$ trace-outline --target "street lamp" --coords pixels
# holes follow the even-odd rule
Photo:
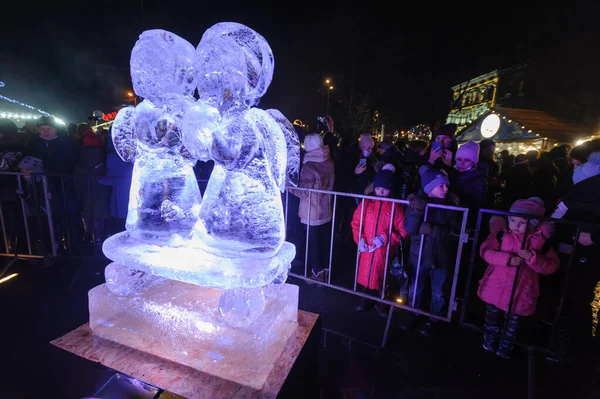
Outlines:
[[[327,102],[326,115],[329,115],[330,101],[330,96],[331,92],[334,88],[334,86],[329,84],[331,83],[330,79],[326,79],[325,82],[328,86],[327,97]]]
[[[134,106],[137,106],[137,97],[133,92],[129,91],[126,92],[126,93],[129,98],[128,102],[129,101],[133,101],[134,102]]]

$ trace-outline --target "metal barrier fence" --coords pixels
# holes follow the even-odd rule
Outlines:
[[[386,344],[393,313],[395,309],[402,309],[437,320],[447,322],[451,322],[453,312],[457,309],[456,292],[461,262],[463,245],[469,240],[466,231],[468,212],[467,208],[433,204],[426,204],[422,222],[426,222],[431,209],[437,209],[443,212],[457,213],[458,225],[454,235],[456,239],[456,252],[452,270],[447,271],[451,278],[451,285],[448,289],[443,283],[444,296],[448,297],[446,313],[434,313],[425,310],[414,302],[418,295],[423,298],[423,293],[417,293],[418,287],[423,284],[427,276],[421,273],[422,268],[430,267],[434,265],[422,265],[424,234],[416,234],[409,238],[419,240],[419,248],[416,263],[404,258],[408,271],[408,292],[410,304],[405,302],[406,298],[394,297],[387,288],[392,277],[389,272],[391,239],[387,239],[382,288],[377,297],[358,290],[358,280],[360,253],[355,241],[343,238],[344,229],[349,229],[350,225],[347,221],[360,206],[359,232],[363,232],[363,221],[366,201],[378,201],[392,203],[391,210],[388,237],[392,237],[392,231],[395,208],[394,204],[402,204],[401,211],[404,212],[409,201],[329,191],[303,188],[295,188],[291,191],[299,196],[303,193],[308,197],[307,221],[311,221],[312,195],[331,196],[333,201],[327,272],[327,281],[319,281],[309,275],[310,228],[306,228],[305,246],[300,253],[304,255],[304,273],[299,273],[292,268],[291,276],[305,280],[315,284],[319,284],[388,306],[385,328],[381,344],[382,348]],[[341,283],[342,278],[338,278],[338,283],[332,283],[332,276],[344,273],[344,262],[348,260],[341,257],[334,261],[336,246],[338,251],[344,252],[352,248],[356,248],[353,262],[355,266],[352,280],[349,285]],[[289,206],[294,195],[288,189],[285,194],[284,204],[286,224],[289,239],[291,226],[300,222],[295,206]],[[339,211],[339,202],[345,202],[343,210]],[[410,251],[410,246],[403,249]],[[346,221],[339,222],[340,217]]]
[[[325,195],[331,197],[332,211],[327,247],[326,281],[316,280],[309,275],[309,251],[319,240],[311,239],[311,225],[304,234],[298,212],[299,198],[288,190],[283,194],[287,239],[297,246],[297,258],[292,267],[291,276],[354,295],[388,307],[381,347],[385,346],[394,310],[400,309],[441,321],[451,322],[453,314],[461,302],[460,325],[483,332],[483,313],[476,308],[483,303],[474,295],[479,277],[485,269],[478,254],[480,241],[488,234],[486,220],[493,215],[505,217],[515,215],[530,220],[534,217],[486,209],[479,210],[473,239],[467,233],[468,212],[466,208],[428,204],[422,221],[427,221],[432,210],[459,214],[459,226],[454,233],[456,249],[453,260],[453,268],[448,273],[449,287],[444,287],[444,296],[448,298],[445,313],[433,313],[415,302],[419,285],[428,277],[420,270],[432,265],[422,265],[424,246],[424,234],[415,234],[410,238],[419,240],[417,261],[404,258],[408,272],[403,299],[397,281],[389,273],[391,239],[387,239],[382,288],[376,296],[359,290],[358,277],[361,255],[351,235],[351,219],[355,211],[360,208],[358,231],[363,230],[365,204],[372,200],[392,203],[389,219],[388,237],[392,236],[395,209],[401,209],[406,213],[408,201],[304,188],[292,188],[295,194],[304,193],[308,199],[308,220],[311,220],[312,195]],[[61,256],[95,256],[89,253],[74,253],[73,213],[69,209],[69,195],[74,194],[72,179],[83,179],[88,183],[85,192],[89,198],[91,210],[90,216],[94,218],[94,201],[103,201],[95,195],[94,186],[97,178],[112,180],[110,200],[115,202],[115,212],[122,211],[118,199],[125,187],[127,201],[130,178],[122,177],[67,175],[41,175],[1,172],[3,194],[16,194],[0,198],[0,222],[3,250],[0,255],[28,259],[46,259]],[[563,220],[535,217],[536,220],[551,222],[558,227],[557,231],[575,229],[574,235],[567,234],[567,239],[556,243],[555,247],[560,254],[561,267],[556,277],[542,277],[543,282],[554,279],[554,290],[560,295],[554,296],[541,294],[542,309],[546,312],[542,319],[537,312],[532,318],[548,329],[537,342],[508,339],[516,345],[524,348],[531,354],[537,352],[556,357],[555,347],[565,303],[570,276],[576,265],[577,242],[582,229],[599,229],[596,225]],[[471,246],[470,262],[461,261],[464,245]],[[457,287],[464,283],[464,298],[456,298]],[[468,262],[467,275],[460,275],[460,265]],[[517,279],[515,278],[510,300],[510,309],[514,300]],[[206,180],[200,180],[201,193],[205,187]],[[411,251],[407,239],[404,251]],[[558,298],[553,304],[548,298]],[[75,212],[77,218],[81,219],[81,213]],[[96,235],[92,224],[92,236]]]
[[[574,292],[570,282],[574,272],[581,272],[576,268],[589,267],[579,253],[581,249],[579,238],[582,231],[598,231],[600,226],[587,223],[485,209],[479,209],[475,232],[472,242],[472,250],[466,278],[464,295],[460,318],[460,324],[465,327],[506,340],[516,346],[523,348],[529,353],[530,385],[532,382],[534,353],[539,353],[547,357],[558,359],[567,355],[561,351],[561,342],[568,344],[569,340],[568,336],[569,322],[575,315],[568,313],[570,309],[565,309],[565,303]],[[478,284],[471,284],[478,281],[488,266],[479,254],[480,242],[492,233],[487,223],[492,216],[508,217],[517,216],[527,220],[527,233],[539,227],[533,226],[531,221],[535,220],[540,225],[544,223],[554,226],[552,235],[547,242],[546,251],[555,251],[559,260],[559,267],[557,271],[546,276],[540,275],[540,286],[542,290],[534,315],[526,316],[529,333],[523,330],[516,340],[501,333],[507,327],[501,327],[498,334],[484,328],[484,311],[480,308],[484,302],[475,295]],[[526,265],[521,264],[516,267],[514,280],[511,285],[510,298],[505,318],[515,313],[517,288],[521,286],[518,276]],[[526,233],[520,247],[526,249]],[[533,397],[533,387],[530,386],[529,397]],[[592,313],[591,304],[588,304],[588,312]]]
[[[43,259],[49,262],[57,256],[93,256],[93,254],[79,251],[78,245],[85,235],[92,242],[101,243],[105,237],[98,229],[109,230],[113,233],[123,230],[129,198],[131,176],[76,175],[44,174],[9,172],[0,172],[0,225],[2,237],[0,244],[0,256],[27,259]],[[206,186],[207,180],[199,178],[198,183],[202,194]],[[114,226],[108,226],[103,223],[109,221],[120,221]],[[96,226],[95,219],[102,219],[101,227]]]

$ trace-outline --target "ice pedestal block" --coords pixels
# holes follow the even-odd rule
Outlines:
[[[162,239],[148,240],[137,238],[126,231],[112,236],[103,242],[103,252],[108,258],[121,265],[126,266],[132,269],[144,271],[154,275],[207,287],[228,289],[237,287],[252,288],[266,286],[288,270],[295,255],[295,245],[285,241],[279,251],[269,258],[228,258],[208,253],[194,245],[194,241],[181,239],[179,243],[162,241]]]
[[[257,389],[261,389],[276,360],[288,339],[297,327],[298,287],[290,284],[272,284],[265,288],[265,310],[251,325],[243,327],[232,327],[223,320],[217,309],[222,290],[202,287],[173,280],[159,279],[152,284],[130,296],[123,296],[111,293],[105,283],[89,291],[90,326],[94,334],[102,338],[185,365],[209,374]]]

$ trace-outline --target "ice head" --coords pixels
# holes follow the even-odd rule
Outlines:
[[[228,108],[232,105],[244,105],[248,107],[256,104],[266,91],[272,79],[274,64],[273,53],[266,39],[250,28],[242,24],[231,22],[222,22],[214,25],[205,32],[197,48],[194,65],[200,100],[219,109]]]
[[[158,102],[162,96],[172,93],[187,95],[191,95],[196,87],[193,68],[195,51],[194,46],[182,38],[170,32],[159,29],[155,29],[142,32],[131,53],[130,64],[130,72],[134,91],[139,96]]]

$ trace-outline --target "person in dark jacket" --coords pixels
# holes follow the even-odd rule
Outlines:
[[[425,141],[414,140],[409,143],[407,149],[404,154],[404,158],[402,163],[398,172],[400,176],[401,184],[399,191],[399,198],[406,200],[409,195],[417,192],[420,188],[420,175],[418,171],[421,166],[427,163],[426,152],[428,145]]]
[[[432,134],[432,142],[440,142],[441,146],[439,150],[434,150],[432,147],[427,155],[430,166],[431,165],[438,169],[446,171],[449,176],[453,173],[452,166],[454,163],[454,159],[458,146],[455,137],[457,125],[453,123],[443,125]]]
[[[30,138],[26,151],[26,155],[36,158],[41,159],[44,170],[48,174],[61,176],[49,176],[48,181],[48,186],[51,196],[51,205],[52,215],[55,225],[57,240],[69,240],[75,236],[67,233],[78,233],[82,231],[78,215],[79,209],[73,183],[72,173],[77,162],[77,149],[73,143],[53,117],[45,116],[38,119],[39,135]]]
[[[409,263],[411,271],[411,286],[409,292],[408,304],[416,308],[420,307],[424,287],[427,279],[431,285],[431,292],[430,313],[437,315],[442,315],[447,301],[446,282],[448,275],[452,273],[455,264],[461,226],[462,212],[429,206],[426,219],[424,215],[427,204],[459,206],[459,198],[454,194],[448,192],[449,181],[447,176],[444,172],[429,166],[420,167],[422,190],[419,194],[412,194],[408,197],[409,203],[406,213],[404,225],[407,234],[410,238],[410,246]],[[430,336],[434,334],[436,324],[433,319],[429,319],[419,332],[423,335]],[[400,328],[408,331],[415,323],[415,317],[408,317],[406,321],[400,324]]]
[[[361,134],[357,142],[352,145],[344,157],[340,157],[339,169],[336,164],[336,170],[340,172],[336,174],[336,181],[339,177],[340,186],[338,186],[340,191],[365,195],[365,191],[373,181],[377,159],[373,152],[374,142],[369,134]],[[355,201],[356,204],[360,201]]]
[[[597,366],[600,361],[600,336],[597,326],[595,338],[592,334],[594,316],[590,304],[595,300],[595,290],[600,280],[600,229],[582,228],[577,245],[575,256],[576,261],[572,265],[570,278],[566,291],[563,318],[559,324],[566,325],[571,348],[565,348],[573,355],[579,357],[591,353]],[[563,219],[600,225],[600,152],[590,154],[588,160],[573,172],[573,185],[568,194],[563,196],[551,217],[557,219]],[[574,236],[575,230],[567,232],[569,236]],[[597,319],[598,314],[595,309]]]
[[[97,177],[98,183],[108,187],[111,191],[110,202],[110,212],[111,218],[107,220],[106,229],[107,236],[120,232],[125,230],[125,223],[128,211],[129,195],[132,178],[133,168],[133,163],[124,161],[122,159],[116,151],[112,140],[108,140],[106,166],[106,176],[101,176]]]
[[[504,165],[500,177],[501,181],[503,181],[505,185],[503,192],[502,209],[507,211],[515,201],[521,198],[527,198],[532,196],[532,187],[533,177],[529,162],[525,154],[518,154],[515,160],[515,164],[507,170],[504,170]]]
[[[501,184],[499,179],[500,167],[498,163],[494,160],[495,142],[490,139],[484,139],[479,144],[480,150],[479,163],[487,165],[487,182],[488,188],[485,206],[490,209],[494,208],[496,202],[496,198],[502,190]]]
[[[456,163],[454,167],[455,171],[450,177],[451,187],[452,191],[460,198],[461,206],[469,208],[471,216],[475,219],[477,209],[483,206],[487,198],[487,167],[485,163],[479,163],[479,145],[472,141],[469,141],[461,146],[456,153]]]
[[[4,213],[7,243],[10,247],[18,240],[13,240],[22,224],[21,205],[17,195],[18,185],[18,176],[12,175],[0,175],[0,201],[3,207],[2,212]],[[18,164],[23,159],[24,147],[19,141],[18,128],[10,119],[0,119],[0,172],[19,172]]]
[[[82,218],[84,225],[84,241],[99,244],[105,239],[105,221],[110,215],[109,206],[111,193],[110,188],[97,182],[96,177],[106,175],[106,152],[104,143],[101,137],[96,134],[91,129],[83,133],[83,145],[80,150],[80,158],[75,167],[75,172],[74,182],[79,201],[82,211]]]

